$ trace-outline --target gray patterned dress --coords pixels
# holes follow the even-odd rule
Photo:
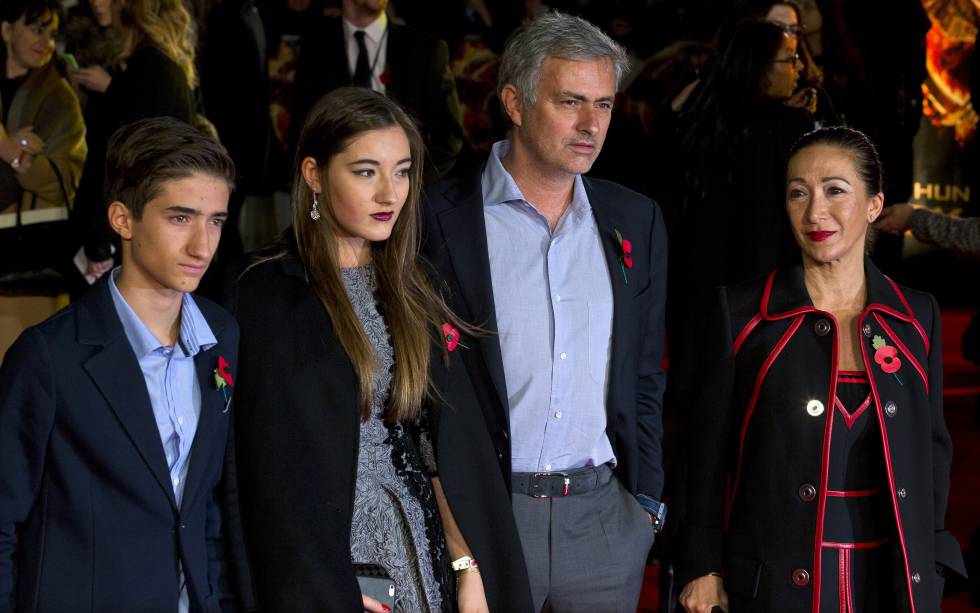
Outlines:
[[[357,316],[375,350],[377,364],[374,373],[375,388],[370,419],[361,423],[358,462],[351,530],[351,563],[380,564],[397,585],[395,611],[414,612],[452,611],[452,582],[444,536],[430,479],[436,470],[425,414],[415,423],[385,424],[384,419],[392,378],[394,355],[384,317],[379,311],[375,295],[377,286],[374,268],[370,265],[342,270],[343,282]]]

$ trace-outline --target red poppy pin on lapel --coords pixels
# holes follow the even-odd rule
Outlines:
[[[901,367],[901,361],[898,356],[898,350],[893,346],[888,345],[881,335],[875,335],[872,341],[872,345],[875,350],[874,360],[886,374],[892,374],[896,379],[900,385],[904,385],[897,372]]]
[[[628,285],[627,269],[632,269],[633,262],[632,257],[632,248],[631,243],[628,239],[624,239],[618,229],[614,229],[615,235],[621,251],[620,259],[621,269],[623,273],[624,284]]]
[[[214,377],[216,388],[222,392],[226,405],[225,411],[228,411],[228,404],[230,400],[230,393],[234,386],[233,379],[230,369],[230,365],[224,357],[219,355],[217,368],[214,371]]]

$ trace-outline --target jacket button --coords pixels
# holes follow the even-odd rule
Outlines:
[[[866,323],[862,326],[862,332],[866,337],[870,337],[872,333],[872,330],[870,324]]]
[[[823,403],[818,400],[814,399],[809,401],[806,406],[806,410],[809,415],[816,417],[822,415],[825,409]]]
[[[907,497],[907,492],[905,488],[900,488],[897,492],[898,497],[904,499]]]
[[[889,417],[894,417],[897,412],[897,404],[893,401],[888,401],[885,405],[884,410],[885,414]]]
[[[921,577],[919,573],[918,572],[914,572],[911,576],[912,581],[917,584],[921,582]]]
[[[809,502],[814,500],[816,496],[816,490],[815,486],[809,483],[805,483],[799,487],[798,493],[801,500],[805,502]]]
[[[810,581],[810,576],[808,571],[804,569],[795,569],[792,574],[792,580],[794,584],[798,587],[804,587],[808,585]]]
[[[826,336],[831,330],[831,326],[830,322],[826,319],[820,319],[815,322],[814,329],[815,333],[820,336]]]

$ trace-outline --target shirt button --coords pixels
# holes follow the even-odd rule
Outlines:
[[[550,464],[546,464],[544,468],[545,468],[546,471],[550,471],[552,467],[552,465]]]
[[[815,333],[819,336],[824,336],[828,334],[831,330],[831,326],[830,322],[826,319],[818,319],[814,326]]]
[[[897,412],[897,404],[893,401],[888,401],[885,405],[884,410],[885,414],[889,417],[894,417]]]
[[[870,337],[872,332],[872,330],[870,324],[866,323],[862,326],[862,332],[866,337]]]
[[[918,572],[914,572],[911,576],[912,581],[917,584],[921,582],[921,577],[919,573]]]
[[[184,422],[184,421],[183,417],[178,417],[177,422],[178,420],[178,424],[182,425]]]
[[[904,499],[907,497],[907,490],[904,488],[900,488],[897,492],[898,497]]]
[[[823,403],[818,400],[814,399],[809,401],[806,406],[806,410],[809,415],[816,417],[822,415],[825,409]]]
[[[557,410],[554,415],[556,419],[561,419],[562,415],[562,411],[561,410]]]
[[[559,357],[560,357],[561,360],[565,360],[567,356],[565,352],[561,352]]]
[[[810,576],[808,571],[804,569],[800,568],[793,571],[792,576],[792,580],[794,584],[798,587],[804,587],[808,585],[810,581]]]
[[[560,302],[561,301],[561,297],[560,294],[556,294],[556,302]]]
[[[180,482],[180,480],[178,477],[174,477],[176,478],[173,478],[173,484],[174,486],[178,486]]]

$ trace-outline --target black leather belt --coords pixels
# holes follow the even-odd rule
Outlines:
[[[585,493],[593,490],[610,479],[611,471],[607,464],[599,467],[586,467],[564,471],[556,471],[525,473],[513,473],[511,477],[512,492],[528,495],[535,498],[553,498],[570,496]]]

